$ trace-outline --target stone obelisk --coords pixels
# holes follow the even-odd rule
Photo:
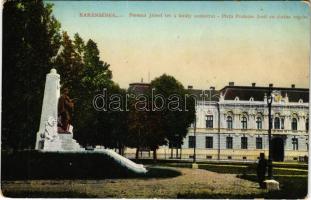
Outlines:
[[[51,69],[49,74],[47,74],[46,79],[42,108],[40,124],[39,131],[37,132],[35,150],[60,150],[60,144],[58,135],[57,130],[57,120],[58,116],[57,111],[58,105],[58,101],[60,94],[60,76],[55,69]]]

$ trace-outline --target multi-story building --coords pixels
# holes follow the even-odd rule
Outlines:
[[[229,85],[218,91],[212,90],[203,92],[207,95],[204,101],[198,101],[196,108],[196,127],[192,126],[189,130],[188,136],[184,139],[182,158],[193,157],[193,149],[196,142],[196,159],[225,159],[248,160],[256,160],[261,152],[268,154],[269,145],[268,134],[268,113],[267,94],[270,87],[256,87],[255,83],[250,86],[235,86],[232,81]],[[309,93],[308,89],[295,88],[295,84],[290,88],[273,88],[273,99],[271,112],[272,122],[272,152],[273,160],[277,161],[290,160],[297,160],[303,158],[308,155],[309,99]],[[193,91],[193,89],[188,90]],[[194,91],[196,93],[200,92]]]
[[[208,90],[198,90],[188,87],[189,92],[197,97],[196,108],[196,118],[195,123],[189,129],[189,131],[181,147],[178,152],[173,154],[169,146],[163,146],[158,151],[158,158],[176,158],[189,159],[193,158],[195,146],[196,159],[245,160],[257,160],[261,152],[268,156],[269,143],[268,134],[268,109],[267,96],[271,86],[273,97],[271,112],[272,122],[272,138],[271,142],[272,148],[272,156],[274,161],[293,160],[300,160],[305,158],[308,154],[309,100],[309,89],[297,88],[293,85],[289,88],[273,87],[272,83],[267,87],[257,87],[254,82],[251,86],[236,86],[231,81],[229,85],[217,91],[213,86]]]

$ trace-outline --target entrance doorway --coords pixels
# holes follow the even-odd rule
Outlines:
[[[274,138],[273,137],[271,142],[272,146],[272,160],[275,161],[283,161],[284,159],[284,142],[283,138],[277,137]]]

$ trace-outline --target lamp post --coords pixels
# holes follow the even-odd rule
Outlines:
[[[215,98],[219,99],[218,100],[217,104],[216,102],[217,108],[218,118],[217,122],[218,121],[217,127],[218,143],[217,155],[217,159],[220,160],[220,106],[219,101],[220,97],[219,94],[214,94],[212,97],[211,93],[211,89],[210,91],[210,103],[213,96],[213,98]]]
[[[195,112],[194,126],[194,146],[193,159],[193,163],[197,162],[196,161],[196,114]]]
[[[268,178],[270,179],[274,178],[272,176],[272,152],[271,135],[272,124],[271,113],[271,107],[273,98],[272,97],[272,88],[270,85],[269,87],[267,99],[268,107],[268,123],[269,121],[268,130],[268,134],[269,146],[268,163]]]

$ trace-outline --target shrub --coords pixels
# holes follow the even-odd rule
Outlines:
[[[79,179],[102,178],[110,178],[131,177],[135,176],[135,174],[116,163],[113,159],[102,153],[90,152],[73,153],[69,152],[64,153],[56,152],[21,151],[12,153],[2,152],[2,180],[27,179]]]

